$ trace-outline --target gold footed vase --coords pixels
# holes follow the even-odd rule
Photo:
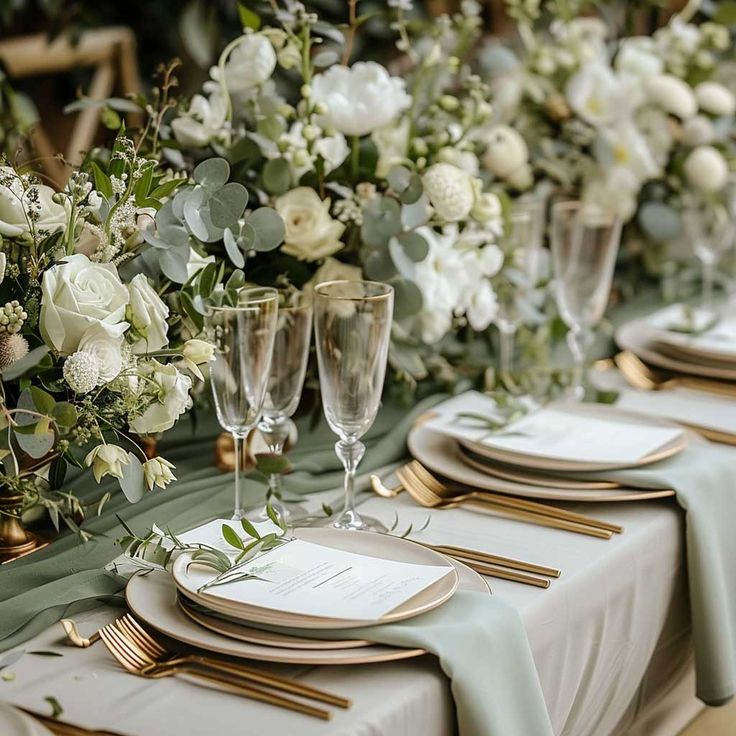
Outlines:
[[[22,497],[14,494],[6,489],[0,487],[0,564],[17,558],[27,554],[44,545],[43,541],[35,534],[25,529],[20,516]]]

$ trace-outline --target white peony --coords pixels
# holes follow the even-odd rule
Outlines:
[[[626,85],[614,75],[611,69],[602,63],[584,65],[568,80],[565,90],[565,96],[572,110],[581,118],[592,126],[597,127],[610,123],[625,114],[629,108]]]
[[[187,411],[193,405],[189,392],[192,386],[191,378],[181,372],[172,364],[165,365],[156,360],[152,360],[144,368],[148,380],[143,383],[144,389],[149,388],[151,381],[157,388],[156,396],[152,404],[147,407],[143,413],[130,422],[130,428],[134,433],[142,435],[164,432],[172,427],[180,415]]]
[[[405,92],[405,81],[398,77],[392,77],[384,67],[375,62],[357,62],[351,67],[336,65],[321,73],[314,76],[311,86],[313,103],[322,105],[326,111],[324,117],[327,127],[331,127],[349,136],[360,136],[368,134],[394,121],[411,103],[411,97]]]
[[[87,329],[79,342],[78,352],[90,354],[96,359],[98,367],[98,380],[99,384],[107,383],[115,379],[120,373],[122,369],[122,360],[123,334],[127,326],[126,322],[113,325],[109,325],[98,321]]]
[[[28,236],[32,232],[50,234],[66,228],[67,214],[64,206],[53,201],[54,190],[47,185],[35,184],[24,189],[13,169],[9,167],[0,167],[0,180],[8,183],[0,185],[0,235],[8,237]],[[32,228],[29,214],[30,210],[37,216]]]
[[[119,479],[123,477],[123,466],[128,465],[130,460],[125,450],[116,445],[104,444],[100,444],[87,454],[85,458],[85,464],[91,468],[96,481],[99,483],[103,477],[108,475]]]
[[[129,297],[129,304],[126,314],[128,320],[132,326],[135,339],[133,343],[133,352],[139,354],[151,352],[162,349],[168,342],[168,325],[169,309],[149,283],[147,277],[143,274],[137,274],[128,285]]]
[[[372,139],[378,152],[379,156],[376,166],[376,177],[385,178],[393,166],[403,163],[406,160],[408,153],[410,126],[410,120],[405,117],[397,124],[392,124],[376,130],[372,133]]]
[[[265,82],[271,77],[276,66],[277,58],[272,43],[263,35],[256,33],[244,35],[230,54],[224,66],[224,79],[226,87],[231,94],[241,93]],[[219,81],[219,67],[214,67],[211,71],[211,76]]]
[[[422,178],[424,190],[439,218],[447,222],[455,222],[468,216],[475,202],[475,191],[474,178],[461,169],[448,163],[437,163],[428,168]]]
[[[493,126],[488,135],[486,151],[483,157],[483,164],[491,173],[500,178],[506,178],[524,167],[528,163],[529,154],[527,145],[523,137],[511,127],[503,125]]]
[[[43,275],[41,309],[39,325],[42,337],[47,344],[63,355],[69,355],[77,350],[82,336],[92,326],[99,323],[110,326],[122,324],[124,330],[128,325],[124,322],[126,306],[128,302],[128,290],[120,280],[115,266],[109,263],[93,263],[84,254],[74,254],[48,269]]]
[[[226,137],[227,131],[227,109],[225,101],[219,93],[212,93],[209,98],[197,94],[192,97],[188,111],[173,120],[171,126],[175,138],[182,146],[198,148],[204,147],[214,140]]]
[[[729,175],[728,166],[722,154],[712,146],[699,146],[690,153],[684,163],[684,169],[687,180],[695,188],[705,192],[714,192],[722,189],[725,185]]]
[[[684,120],[696,114],[697,110],[697,103],[690,86],[680,79],[672,75],[662,74],[645,81],[645,90],[650,100],[666,112]]]
[[[329,215],[330,202],[329,198],[321,199],[315,190],[309,187],[298,187],[275,200],[275,208],[282,217],[285,224],[285,232],[283,252],[305,261],[316,261],[333,254],[342,248],[343,244],[340,240],[346,226]]]
[[[682,131],[682,140],[686,145],[693,146],[707,145],[713,142],[715,138],[715,130],[713,124],[710,119],[703,115],[697,115],[683,122]]]
[[[710,81],[701,83],[696,86],[694,92],[699,107],[702,111],[715,116],[732,116],[736,111],[736,98],[730,90],[722,84]]]
[[[154,457],[143,463],[143,469],[144,479],[149,490],[153,490],[154,486],[158,486],[163,489],[171,482],[177,480],[172,471],[175,467],[172,463],[161,457]]]

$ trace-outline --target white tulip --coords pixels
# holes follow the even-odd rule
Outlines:
[[[666,112],[684,120],[696,114],[697,110],[697,101],[689,85],[682,80],[672,75],[662,74],[645,81],[645,90],[650,100]]]
[[[77,350],[82,336],[92,326],[99,324],[110,326],[121,325],[123,330],[129,326],[124,322],[126,306],[128,302],[128,290],[120,280],[116,269],[111,263],[93,263],[84,254],[75,254],[47,269],[43,276],[41,310],[39,323],[41,334],[45,343],[63,355],[69,355]]]
[[[172,463],[161,457],[156,457],[146,461],[143,465],[143,469],[144,479],[148,487],[149,491],[153,490],[154,486],[158,486],[163,489],[171,482],[177,480],[172,471],[175,467]]]
[[[684,163],[684,169],[688,182],[697,189],[707,192],[714,192],[723,188],[728,178],[728,166],[722,154],[716,149],[711,146],[699,146],[690,153]]]
[[[98,366],[98,380],[100,384],[108,383],[116,378],[122,370],[122,358],[123,334],[128,324],[122,323],[115,325],[109,325],[101,322],[97,322],[89,327],[85,332],[79,342],[78,352],[91,354],[96,359]]]
[[[715,82],[702,82],[695,87],[695,96],[699,106],[702,111],[712,115],[722,117],[735,115],[736,109],[736,98],[732,92],[722,84]]]
[[[130,462],[127,452],[118,446],[107,444],[100,444],[87,454],[85,458],[85,464],[91,468],[96,481],[99,483],[103,477],[108,475],[119,479],[123,477],[123,466],[128,465]]]
[[[439,217],[446,222],[455,222],[466,218],[475,204],[475,188],[474,179],[463,170],[451,164],[443,163],[437,163],[428,168],[422,178],[425,192]]]
[[[133,352],[139,354],[151,352],[162,349],[168,342],[168,325],[169,309],[149,283],[147,277],[143,274],[137,274],[132,280],[128,286],[130,300],[126,315],[133,329],[129,336],[136,338],[133,344]]]
[[[336,64],[325,71],[314,76],[311,85],[311,98],[314,104],[322,104],[326,110],[324,118],[327,127],[333,128],[349,136],[360,136],[368,134],[394,121],[411,103],[411,97],[405,92],[405,81],[398,77],[392,77],[384,67],[375,62],[357,62],[351,67]]]
[[[505,125],[494,126],[488,133],[487,145],[483,160],[484,165],[491,173],[500,178],[506,178],[526,165],[529,157],[528,147],[523,137],[514,129]]]

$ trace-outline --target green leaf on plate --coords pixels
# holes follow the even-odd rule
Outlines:
[[[244,543],[234,529],[227,524],[223,524],[221,529],[222,535],[226,542],[231,546],[242,551],[244,548]]]

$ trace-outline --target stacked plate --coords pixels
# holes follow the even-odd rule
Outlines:
[[[251,580],[245,580],[215,589],[202,586],[215,575],[212,571],[195,564],[186,553],[176,560],[171,574],[157,573],[134,576],[126,587],[126,598],[130,609],[138,618],[164,634],[186,644],[211,652],[249,659],[275,662],[307,664],[355,664],[388,661],[420,656],[426,652],[420,649],[403,649],[375,644],[364,639],[342,638],[326,633],[351,627],[377,625],[408,619],[443,605],[459,590],[490,592],[482,577],[463,564],[413,542],[386,535],[329,529],[297,529],[293,535],[300,541],[337,551],[339,555],[362,555],[370,558],[432,568],[437,579],[397,606],[376,618],[347,618],[338,616],[305,614],[286,603],[266,607],[248,602]],[[278,633],[268,630],[269,626],[284,627],[289,633]]]
[[[626,468],[639,467],[671,457],[682,450],[691,437],[685,430],[666,420],[641,416],[606,405],[586,404],[552,404],[498,430],[483,421],[485,417],[492,419],[499,410],[491,398],[476,392],[469,392],[436,406],[432,417],[414,427],[407,438],[411,454],[431,471],[443,477],[475,489],[541,499],[572,501],[633,501],[673,495],[671,490],[645,492],[625,487],[606,477],[606,473]]]
[[[703,313],[684,311],[682,305],[673,305],[649,315],[627,322],[617,329],[615,339],[621,349],[631,351],[646,363],[672,372],[727,381],[736,381],[736,315],[727,315],[712,325]]]

